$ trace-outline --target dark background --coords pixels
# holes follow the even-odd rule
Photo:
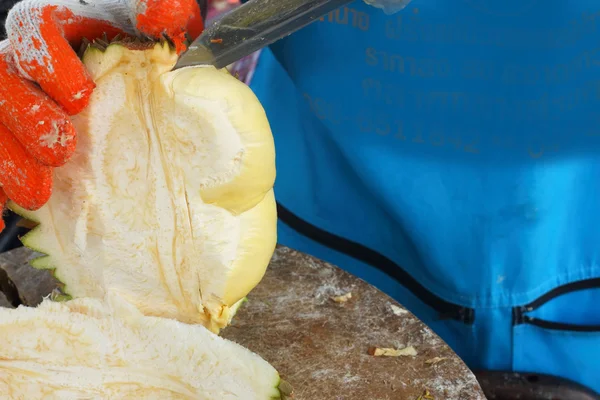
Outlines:
[[[5,39],[6,37],[4,26],[4,23],[6,19],[8,12],[12,7],[12,6],[18,2],[17,0],[0,0],[0,21],[2,24],[1,35],[0,39]]]

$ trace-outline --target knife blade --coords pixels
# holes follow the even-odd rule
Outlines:
[[[227,66],[285,37],[306,26],[332,11],[355,0],[251,0],[225,14],[212,23],[188,48],[180,57],[173,70],[188,66],[211,65],[219,69]]]

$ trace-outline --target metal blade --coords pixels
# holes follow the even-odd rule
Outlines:
[[[242,58],[287,36],[334,10],[354,0],[251,0],[234,9],[217,20],[210,26],[190,45],[188,49],[179,59],[174,69],[197,65],[212,65],[218,68],[223,68]]]

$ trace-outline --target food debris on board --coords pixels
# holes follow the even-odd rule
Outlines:
[[[344,303],[348,301],[352,298],[352,293],[350,292],[347,293],[339,296],[336,296],[332,297],[332,300],[337,303]]]
[[[403,315],[408,314],[408,311],[402,308],[392,304],[390,304],[390,307],[394,315],[400,316]]]
[[[445,358],[447,357],[435,357],[426,361],[425,362],[425,363],[430,365],[434,365],[447,359]]]
[[[376,357],[383,356],[389,357],[412,356],[416,356],[417,354],[416,350],[413,346],[409,346],[401,349],[371,347],[368,352],[370,356],[371,355]]]
[[[435,399],[430,393],[428,390],[425,390],[423,394],[418,397],[417,400],[435,400]]]

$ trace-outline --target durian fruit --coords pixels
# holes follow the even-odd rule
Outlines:
[[[24,245],[46,255],[31,262],[34,267],[54,270],[54,274],[64,285],[63,291],[67,298],[102,298],[114,292],[139,309],[144,315],[169,318],[191,324],[201,324],[216,333],[230,322],[233,311],[262,278],[276,246],[276,206],[273,191],[275,176],[275,154],[273,138],[265,112],[250,88],[223,70],[207,67],[191,67],[171,71],[178,56],[168,43],[116,41],[109,43],[99,41],[87,47],[82,59],[97,86],[85,111],[72,118],[78,133],[78,147],[73,157],[66,165],[55,170],[53,193],[48,203],[37,211],[27,211],[11,203],[11,209],[39,225],[22,238]]]
[[[52,399],[108,399],[115,400],[128,399],[161,400],[178,399],[211,400],[262,400],[285,399],[290,392],[289,384],[281,380],[276,370],[260,357],[239,345],[221,338],[200,325],[189,325],[170,319],[145,316],[117,296],[110,296],[106,299],[76,299],[64,302],[57,302],[47,299],[35,308],[0,309],[0,399],[21,400]]]

